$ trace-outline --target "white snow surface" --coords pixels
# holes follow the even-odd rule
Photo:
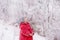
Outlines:
[[[11,25],[5,24],[2,22],[4,21],[0,21],[0,40],[19,40],[19,29],[18,28],[14,28],[16,27]],[[39,36],[36,32],[33,37],[33,40],[47,40],[47,38],[45,37]],[[18,29],[18,30],[17,31],[17,29]]]

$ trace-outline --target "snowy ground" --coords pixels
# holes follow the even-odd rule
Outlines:
[[[19,40],[19,28],[14,27],[14,26],[3,23],[3,21],[0,21],[0,40]],[[45,37],[39,36],[36,32],[33,37],[34,40],[47,40]]]
[[[33,40],[49,40],[45,37],[39,36],[36,32],[33,37]]]

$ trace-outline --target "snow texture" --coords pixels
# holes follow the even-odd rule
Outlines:
[[[35,32],[39,33],[34,36],[38,35],[36,36],[43,38],[47,38],[49,40],[60,40],[60,0],[0,0],[0,40],[19,40],[19,35],[20,29],[19,28],[19,24],[22,20],[21,19],[26,16],[28,17],[29,21],[31,24],[31,25],[35,31]]]

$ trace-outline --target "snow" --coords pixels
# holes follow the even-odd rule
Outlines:
[[[0,31],[1,29],[0,34],[0,40],[19,40],[19,29],[18,31],[16,27],[15,29],[15,26],[10,25],[2,23],[4,22],[0,20]],[[33,40],[46,40],[46,38],[38,35],[36,32],[33,37]]]
[[[43,40],[46,40],[47,39],[46,37],[48,37],[49,40],[54,40],[54,38],[57,38],[58,40],[60,40],[59,36],[60,37],[60,1],[59,0],[33,0],[33,1],[32,0],[29,0],[29,1],[28,0],[0,0],[0,40],[18,40],[19,39],[19,28],[18,27],[16,27],[16,25],[14,25],[11,23],[20,22],[21,20],[20,20],[22,17],[27,16],[29,17],[30,20],[30,18],[33,19],[30,21],[35,22],[36,24],[35,25],[32,24],[35,27],[35,26],[41,28],[40,30],[42,30],[42,32],[39,33],[41,35],[42,34],[42,35],[46,35],[46,37],[42,37],[42,36],[40,36],[37,33],[35,33],[34,38],[36,40],[36,39],[43,39]],[[12,25],[9,25],[9,24],[12,24]],[[36,21],[38,22],[36,23]],[[38,29],[38,28],[35,28]],[[39,30],[36,30],[39,31]],[[55,37],[55,36],[57,36]],[[41,34],[40,33],[41,33]],[[38,38],[37,38],[38,37]],[[35,38],[36,38],[36,39]]]
[[[13,26],[2,23],[0,23],[0,31],[1,29],[0,34],[0,40],[13,40],[14,36],[14,30]]]
[[[33,37],[33,40],[49,40],[45,37],[43,37],[39,35],[36,33],[35,33]]]

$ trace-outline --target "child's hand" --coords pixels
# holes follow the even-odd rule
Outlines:
[[[33,36],[33,34],[30,34],[30,36]]]
[[[34,35],[34,31],[32,34]]]
[[[29,35],[32,36],[34,35],[34,32],[33,32]]]

